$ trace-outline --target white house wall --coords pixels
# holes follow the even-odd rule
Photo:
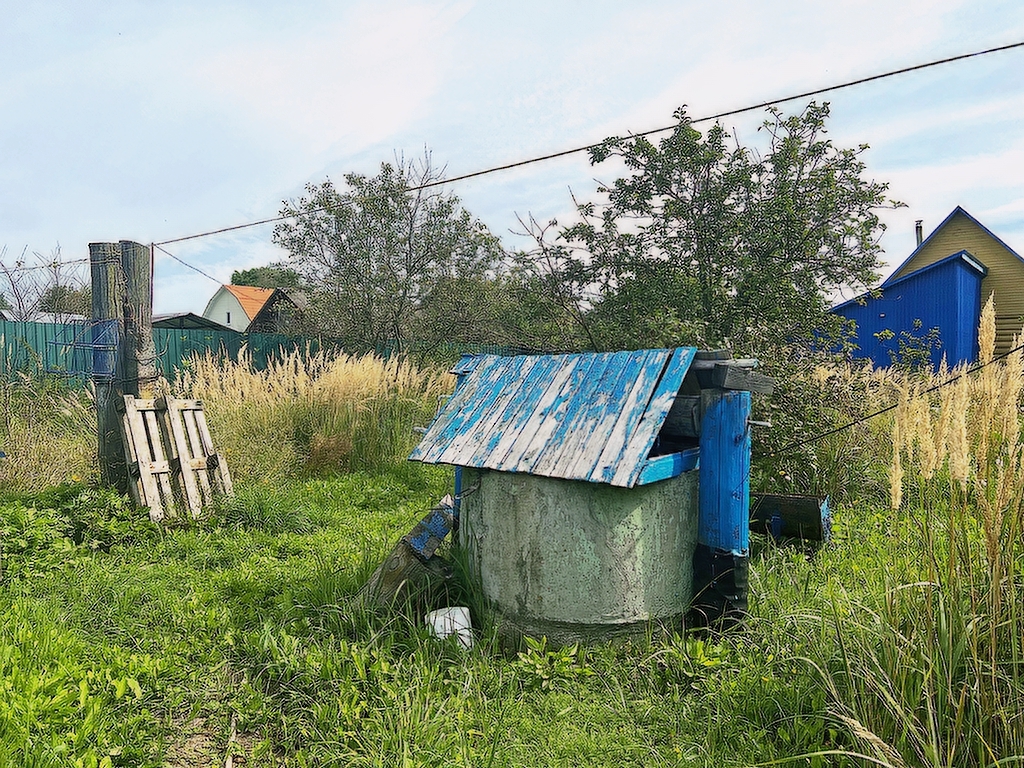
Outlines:
[[[250,321],[237,298],[230,292],[221,287],[209,302],[202,316],[222,324],[238,332],[244,332],[247,328]]]

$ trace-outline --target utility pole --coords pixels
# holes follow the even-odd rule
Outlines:
[[[119,245],[121,264],[125,278],[123,299],[124,337],[123,351],[124,357],[124,385],[123,394],[131,394],[136,397],[151,398],[155,396],[155,384],[158,377],[158,369],[152,331],[152,253],[150,247],[131,241],[121,241]]]

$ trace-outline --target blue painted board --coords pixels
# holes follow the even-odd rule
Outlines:
[[[635,376],[635,381],[624,398],[617,414],[612,428],[609,432],[592,472],[592,477],[599,478],[600,482],[612,484],[616,473],[625,460],[634,465],[646,460],[647,456],[631,456],[626,453],[634,431],[642,418],[648,402],[669,358],[669,350],[650,350],[636,367],[631,367],[630,374]]]
[[[652,396],[645,409],[638,425],[624,451],[625,455],[649,455],[660,430],[670,410],[684,378],[696,353],[694,348],[678,348],[673,353]],[[612,484],[631,488],[636,483],[643,468],[642,465],[624,462],[617,469]]]
[[[533,473],[546,475],[560,468],[563,476],[571,479],[576,477],[578,459],[583,453],[606,417],[608,404],[613,400],[622,380],[622,388],[631,377],[628,366],[632,352],[620,352],[609,355],[602,355],[589,372],[573,399],[573,404],[546,445],[543,453],[534,466]],[[591,467],[587,465],[584,478],[589,477]]]
[[[727,552],[743,557],[749,555],[749,485],[751,438],[749,424],[751,397],[749,392],[722,391],[720,395],[707,395],[700,439],[698,542],[718,552]]]
[[[688,449],[688,450],[651,458],[646,461],[640,474],[637,485],[644,485],[675,477],[685,472],[699,468],[700,452],[699,448]]]

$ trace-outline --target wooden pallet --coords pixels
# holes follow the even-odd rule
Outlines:
[[[201,401],[169,398],[141,399],[124,394],[123,428],[122,433],[131,482],[132,494],[137,503],[150,508],[150,518],[155,522],[180,515],[180,510],[187,509],[192,518],[197,518],[212,501],[214,494],[231,494],[233,490],[229,472],[225,461],[214,449]]]

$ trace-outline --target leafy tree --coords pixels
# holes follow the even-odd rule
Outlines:
[[[248,286],[264,288],[301,288],[301,277],[295,270],[290,267],[274,264],[243,270],[237,270],[232,273],[231,284],[239,286]]]
[[[455,195],[427,185],[440,180],[441,174],[432,168],[428,154],[422,162],[383,163],[377,176],[345,175],[345,189],[338,191],[330,180],[307,186],[305,197],[286,202],[281,214],[290,218],[275,229],[274,242],[287,250],[294,268],[310,291],[310,313],[324,333],[335,335],[355,346],[367,348],[389,344],[405,350],[413,344],[431,346],[453,338],[456,326],[465,329],[490,312],[486,291],[477,290],[502,269],[503,252],[497,238],[465,209]]]
[[[77,272],[62,261],[59,244],[48,256],[35,251],[30,254],[27,247],[12,261],[7,260],[7,247],[0,248],[0,303],[6,304],[12,318],[21,321],[32,320],[38,312],[51,312],[57,314],[81,314],[87,316],[91,314],[91,294],[89,286]]]
[[[839,149],[824,137],[829,105],[810,104],[801,114],[788,117],[773,109],[763,127],[769,142],[765,156],[733,142],[720,124],[702,134],[693,127],[684,109],[676,111],[678,123],[671,135],[656,144],[643,137],[610,138],[590,153],[593,164],[618,157],[629,174],[600,189],[607,202],[578,204],[580,220],[551,239],[534,227],[538,248],[532,257],[547,266],[538,273],[562,293],[553,304],[566,306],[565,295],[575,303],[564,313],[580,326],[589,347],[608,348],[687,343],[708,346],[726,345],[756,352],[829,329],[828,298],[838,287],[864,287],[876,278],[882,226],[876,212],[887,204],[887,185],[863,179],[862,147]]]
[[[43,291],[37,303],[38,311],[52,313],[58,315],[81,315],[86,317],[90,316],[92,307],[91,287],[87,285],[83,286],[61,285],[51,285]]]

